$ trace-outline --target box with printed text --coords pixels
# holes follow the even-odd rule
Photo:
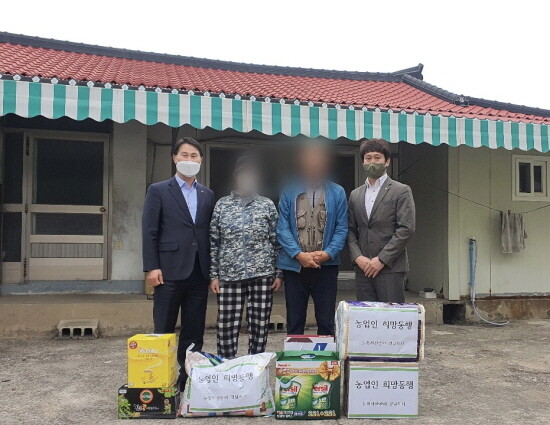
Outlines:
[[[275,411],[277,419],[335,419],[340,417],[340,393],[341,365],[337,352],[321,351],[288,351],[280,353],[277,359],[276,366]]]
[[[344,390],[344,404],[343,408],[348,418],[406,418],[418,416],[418,398],[419,370],[418,363],[372,362],[347,360],[345,365],[346,375]]]
[[[142,388],[169,387],[174,386],[177,378],[177,355],[176,334],[138,334],[128,339],[127,349],[128,357],[128,388]]]
[[[175,418],[177,409],[179,404],[179,389],[174,387],[160,388],[129,388],[126,384],[118,389],[118,419],[151,419],[155,418],[164,419]]]
[[[423,305],[408,303],[391,303],[348,301],[341,301],[337,309],[335,322],[337,346],[341,359],[349,358],[376,361],[413,362],[422,360],[424,355],[425,314]]]

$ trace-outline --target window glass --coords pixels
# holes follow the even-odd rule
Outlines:
[[[32,222],[32,233],[38,235],[103,235],[103,216],[99,214],[71,213],[33,213]]]
[[[103,143],[85,141],[38,139],[36,145],[35,203],[40,204],[67,205],[103,205]]]
[[[22,214],[18,211],[13,213],[2,213],[2,243],[1,262],[21,262],[21,247],[22,225]]]
[[[531,193],[531,164],[524,162],[519,162],[518,165],[519,190],[520,193]]]
[[[541,165],[534,165],[533,168],[533,191],[536,193],[543,193],[544,191],[543,178],[543,166]]]

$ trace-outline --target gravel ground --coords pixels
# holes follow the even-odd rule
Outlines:
[[[421,366],[420,389],[420,418],[416,420],[379,420],[374,423],[396,425],[413,421],[419,424],[481,424],[485,425],[550,424],[550,320],[515,322],[504,328],[491,328],[479,325],[463,326],[453,325],[427,326],[426,359]],[[33,425],[52,424],[121,424],[116,418],[116,396],[118,387],[125,382],[125,337],[78,341],[46,339],[0,339],[0,425],[20,424]],[[187,421],[244,424],[259,419],[243,418],[178,419],[176,423]],[[272,334],[268,348],[275,351],[281,348],[283,334]],[[215,334],[209,331],[205,350],[215,351]],[[139,425],[173,423],[175,420],[139,420]],[[363,421],[342,418],[338,421],[316,421],[327,425],[331,423],[357,423]],[[261,421],[274,422],[274,418],[262,418]]]

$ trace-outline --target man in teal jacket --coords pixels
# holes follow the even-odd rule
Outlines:
[[[279,257],[278,266],[283,272],[285,287],[287,318],[287,333],[291,335],[304,334],[308,304],[310,295],[314,300],[315,314],[319,335],[334,335],[334,317],[337,289],[338,267],[340,263],[340,252],[345,245],[348,231],[347,200],[344,189],[339,185],[328,180],[331,156],[328,147],[320,142],[310,142],[301,147],[298,157],[300,177],[298,181],[286,188],[281,195],[279,206],[279,216],[277,228],[277,237],[282,249]]]

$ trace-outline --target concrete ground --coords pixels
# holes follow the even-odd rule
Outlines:
[[[496,328],[479,325],[431,325],[427,326],[426,359],[421,366],[420,389],[420,418],[416,420],[380,420],[377,424],[397,424],[413,422],[424,425],[459,424],[506,425],[529,424],[550,424],[550,320],[516,321],[505,327]],[[106,337],[95,340],[57,340],[38,337],[23,339],[0,339],[0,424],[10,425],[15,424],[35,425],[50,424],[121,424],[116,418],[116,400],[118,387],[125,382],[125,337]],[[139,425],[190,422],[204,422],[231,425],[256,423],[256,418],[179,419],[173,420],[140,420]],[[274,351],[281,348],[283,334],[272,334],[267,348]],[[205,349],[212,352],[215,348],[215,334],[209,330]],[[342,418],[338,421],[317,421],[325,424],[336,423],[360,423],[365,421]],[[274,418],[261,418],[263,422],[274,423]]]

